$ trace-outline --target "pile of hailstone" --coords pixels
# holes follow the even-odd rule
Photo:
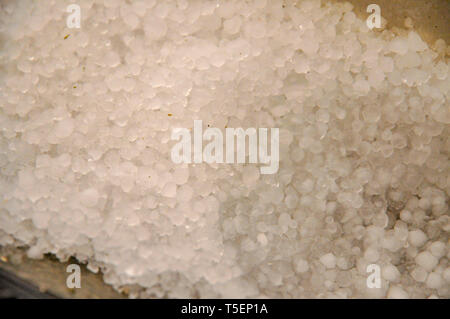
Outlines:
[[[317,1],[225,1],[185,0],[81,1],[81,29],[69,29],[66,25],[68,1],[2,1],[0,16],[0,246],[27,246],[29,258],[39,258],[50,252],[62,260],[74,256],[92,271],[102,270],[105,282],[121,290],[131,286],[135,297],[265,297],[280,298],[327,297],[450,298],[449,236],[450,150],[449,64],[426,45],[414,30],[402,35],[368,29],[365,22],[356,17],[350,4],[330,4]],[[197,118],[214,128],[280,127],[280,165],[277,174],[260,175],[257,164],[176,164],[171,161],[172,128],[191,128]],[[375,264],[381,268],[381,288],[367,288],[367,265]]]

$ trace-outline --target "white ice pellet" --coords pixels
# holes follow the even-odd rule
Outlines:
[[[427,279],[426,282],[426,286],[429,288],[433,289],[437,289],[441,287],[442,283],[442,279],[441,275],[435,272],[433,272],[429,274]]]
[[[408,41],[407,39],[399,37],[394,39],[390,42],[390,50],[397,54],[401,55],[405,55],[408,51],[409,50]]]
[[[295,260],[295,270],[299,273],[303,273],[308,271],[309,269],[309,265],[307,261],[301,258],[297,258],[299,259]]]
[[[255,183],[258,179],[260,175],[259,169],[257,167],[249,166],[248,166],[243,169],[242,176],[243,182],[244,184],[249,186]]]
[[[180,202],[189,202],[192,198],[194,193],[192,187],[188,185],[184,185],[180,187],[177,192],[177,197]]]
[[[411,271],[411,275],[414,280],[418,282],[425,282],[426,279],[428,275],[427,271],[423,268],[419,266],[417,266]]]
[[[434,241],[428,248],[428,249],[431,253],[431,254],[437,258],[439,258],[443,257],[448,249],[445,243],[440,241]]]
[[[59,138],[66,138],[70,136],[74,130],[75,126],[73,119],[69,118],[67,118],[57,122],[54,129],[54,134]]]
[[[162,190],[161,194],[166,197],[170,197],[171,198],[176,196],[177,190],[177,185],[174,183],[172,182],[168,182],[170,183],[165,184]]]
[[[409,296],[407,292],[405,290],[398,286],[391,286],[388,291],[387,294],[387,298],[392,299],[405,299],[409,298]]]
[[[174,169],[173,178],[174,181],[177,185],[181,185],[186,184],[189,178],[189,168],[187,167],[178,167]]]
[[[92,207],[96,206],[99,198],[99,194],[97,190],[98,189],[90,188],[81,192],[80,197],[80,202],[87,207]]]
[[[369,247],[364,253],[364,258],[368,261],[373,263],[377,261],[378,260],[380,256],[378,250],[372,247]]]
[[[400,218],[405,222],[410,222],[412,219],[412,215],[410,211],[406,210],[402,210],[400,213]]]
[[[401,275],[397,268],[393,265],[392,264],[388,264],[388,265],[382,267],[382,272],[381,270],[382,276],[382,277],[390,282],[396,283],[399,282]]]
[[[416,256],[415,260],[418,265],[422,267],[429,272],[431,272],[438,263],[438,259],[434,256],[428,251],[423,251]]]
[[[416,247],[420,247],[424,245],[428,239],[426,235],[423,231],[419,229],[420,230],[414,230],[409,232],[408,236],[408,240],[412,245]]]
[[[268,242],[268,240],[265,234],[261,233],[257,235],[257,240],[262,246],[266,246]]]
[[[331,269],[335,268],[336,264],[336,258],[332,253],[328,253],[319,258],[321,262],[326,268]]]
[[[448,283],[450,283],[450,267],[447,267],[444,271],[442,275],[444,280]]]
[[[419,34],[414,31],[413,31],[408,34],[408,46],[411,51],[416,51],[416,52],[425,50],[428,48],[427,44],[423,41],[419,35]]]
[[[119,55],[115,52],[113,51],[109,51],[104,58],[104,60],[103,60],[106,65],[113,68],[114,67],[118,66],[120,63],[120,59]]]

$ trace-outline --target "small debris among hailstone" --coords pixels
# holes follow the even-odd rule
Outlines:
[[[365,22],[357,18],[349,4],[333,4],[312,0],[284,3],[266,0],[192,1],[81,1],[82,26],[70,34],[71,41],[61,41],[59,30],[64,30],[69,1],[14,1],[0,3],[0,189],[0,245],[29,247],[28,256],[36,259],[53,252],[61,261],[72,255],[94,272],[101,268],[105,281],[120,290],[126,287],[142,287],[129,293],[134,297],[286,298],[327,297],[450,298],[449,237],[450,150],[449,65],[443,57],[449,49],[444,40],[436,41],[433,52],[414,30],[410,19],[404,23],[410,29],[400,36],[388,30],[377,32],[368,29]],[[258,164],[176,164],[171,161],[171,130],[179,127],[191,130],[196,119],[215,128],[280,128],[280,162],[277,174],[260,176]],[[368,288],[366,283],[370,263],[380,266],[381,288]]]

